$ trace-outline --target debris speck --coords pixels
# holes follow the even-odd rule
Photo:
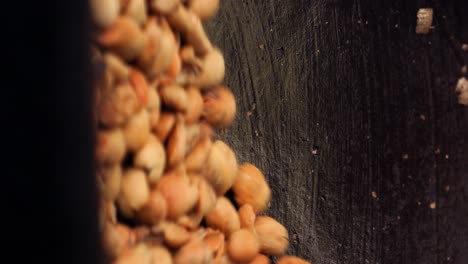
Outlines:
[[[445,156],[445,159],[449,159],[449,155],[447,153]]]
[[[435,151],[435,154],[440,154],[440,149],[438,147]]]
[[[467,74],[468,72],[468,66],[466,65],[464,65],[461,69],[461,73],[463,74]]]
[[[372,190],[371,195],[375,200],[377,197],[377,193],[374,191],[373,192]]]
[[[450,186],[448,185],[446,185],[444,189],[447,193],[448,192],[450,191]]]
[[[428,34],[432,25],[433,15],[433,9],[431,8],[420,8],[417,13],[417,17],[416,34]]]
[[[313,155],[317,155],[318,153],[318,147],[314,146],[313,145],[311,152]]]
[[[464,77],[460,77],[456,85],[455,92],[458,96],[458,103],[464,105],[468,105],[468,80]]]
[[[265,46],[264,43],[260,43],[259,46],[260,49],[263,50]]]
[[[253,115],[252,111],[248,111],[247,113],[247,117],[249,117]]]
[[[365,21],[366,26],[368,23],[368,21]]]
[[[426,116],[424,114],[420,114],[420,119],[424,121],[426,120]]]
[[[397,24],[395,24],[395,28],[398,28],[400,26]]]
[[[412,62],[414,64],[417,62],[413,59]]]
[[[410,157],[409,156],[406,152],[405,155],[404,153],[402,157],[405,161],[406,160]]]
[[[328,23],[330,22],[326,21],[325,24],[328,25]]]
[[[397,219],[398,220],[402,219],[401,218],[398,214]]]
[[[431,45],[433,43],[430,41],[428,41],[428,45]]]
[[[464,51],[468,51],[468,44],[464,43],[463,45],[462,43],[462,50]]]
[[[436,202],[432,202],[430,205],[431,210],[432,209],[436,209]]]
[[[418,206],[422,205],[421,204],[421,202],[419,201],[417,201]]]

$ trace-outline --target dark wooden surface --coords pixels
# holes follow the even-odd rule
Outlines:
[[[365,0],[268,0],[223,0],[219,15],[207,25],[209,33],[215,44],[224,51],[227,68],[226,84],[232,88],[238,100],[238,115],[235,123],[222,137],[234,147],[240,161],[251,161],[263,170],[272,188],[273,199],[268,213],[283,222],[290,231],[290,253],[299,255],[316,263],[356,263],[403,264],[468,263],[468,109],[457,104],[454,89],[465,53],[461,51],[458,41],[468,42],[468,2],[464,0],[427,2],[410,0],[387,1]],[[434,28],[429,35],[415,35],[416,13],[424,4],[434,7]]]

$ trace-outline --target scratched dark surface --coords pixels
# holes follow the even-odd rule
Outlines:
[[[434,28],[429,35],[415,35],[417,9],[425,4],[420,1],[330,0],[303,1],[295,0],[223,0],[219,15],[207,26],[214,43],[224,51],[227,68],[226,84],[232,88],[238,100],[238,118],[222,137],[234,147],[240,161],[249,161],[262,168],[270,183],[274,196],[268,213],[286,225],[290,232],[290,252],[320,264],[331,263],[427,264],[438,263],[468,263],[468,108],[457,105],[454,87],[467,52],[462,52],[459,41],[468,42],[468,1],[434,1],[428,4],[434,8]]]

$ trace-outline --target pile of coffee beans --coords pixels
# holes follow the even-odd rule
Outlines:
[[[232,149],[222,141],[215,138],[215,131],[229,126],[235,118],[236,104],[232,91],[221,84],[225,73],[224,59],[220,50],[213,46],[204,30],[202,22],[213,17],[219,8],[219,0],[90,0],[94,30],[92,48],[92,61],[96,71],[95,115],[97,130],[96,158],[98,165],[96,181],[100,192],[100,231],[108,263],[174,264],[231,263],[270,263],[270,256],[277,256],[279,264],[310,263],[292,256],[284,256],[288,246],[288,233],[284,226],[273,218],[261,214],[269,207],[271,192],[264,175],[254,164],[239,164]],[[234,195],[225,196],[228,191]]]

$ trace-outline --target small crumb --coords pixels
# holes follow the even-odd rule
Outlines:
[[[449,159],[449,155],[447,153],[445,156],[445,159]]]
[[[428,45],[431,45],[433,43],[430,41],[428,41]]]
[[[395,28],[398,28],[400,26],[397,24],[395,24]]]
[[[404,153],[402,157],[405,161],[406,160],[409,158],[409,155],[405,153],[405,155]]]
[[[273,32],[273,29],[271,27],[270,32]]]
[[[417,13],[417,17],[416,34],[428,34],[432,25],[433,15],[433,9],[431,8],[420,8]]]
[[[464,43],[463,45],[462,43],[462,50],[464,51],[468,51],[468,44]]]
[[[450,186],[448,185],[446,185],[444,189],[447,193],[448,192],[450,191]]]
[[[424,114],[420,114],[420,119],[424,121],[426,120],[426,116]]]
[[[262,51],[264,49],[264,45],[265,44],[261,43],[260,42],[259,47]]]
[[[252,111],[248,111],[247,113],[247,117],[249,117],[253,115]]]
[[[371,194],[374,199],[378,198],[377,197],[377,195],[375,191],[372,191]]]
[[[326,21],[325,24],[328,25],[328,23],[330,22]]]
[[[440,154],[440,149],[438,147],[435,151],[435,154]]]
[[[436,209],[436,202],[432,202],[430,205],[431,210],[432,209]]]
[[[464,105],[468,105],[468,81],[465,77],[461,77],[458,81],[455,88],[455,92],[458,96],[458,103]]]
[[[224,136],[226,132],[226,129],[222,128],[223,129],[219,129],[221,130],[219,131],[221,136]]]
[[[257,137],[259,136],[258,130],[255,130],[254,132]]]
[[[413,64],[417,62],[413,59],[412,62]]]
[[[400,216],[398,214],[397,219],[398,220],[400,220]]]
[[[313,145],[311,153],[314,155],[317,155],[318,153],[318,147],[314,146]]]
[[[421,204],[421,202],[419,201],[417,201],[418,206],[422,205]]]
[[[368,21],[365,21],[366,26],[368,23]]]
[[[467,74],[468,72],[468,66],[466,65],[464,65],[461,69],[461,73],[463,74]]]

